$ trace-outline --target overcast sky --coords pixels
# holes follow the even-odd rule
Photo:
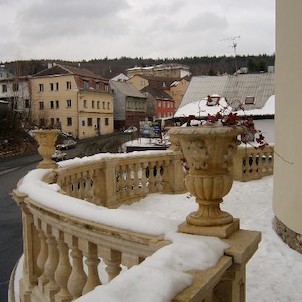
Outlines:
[[[0,62],[33,59],[45,59],[88,60],[96,58],[118,58],[122,56],[152,58],[179,58],[185,56],[211,56],[230,55],[234,53],[233,43],[237,43],[237,54],[273,54],[275,50],[275,0],[145,0],[0,0]],[[228,38],[239,37],[233,40]]]

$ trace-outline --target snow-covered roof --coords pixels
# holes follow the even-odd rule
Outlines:
[[[221,97],[218,104],[214,106],[207,106],[207,98],[200,99],[192,102],[178,109],[173,117],[187,117],[190,115],[195,115],[196,117],[203,118],[209,115],[214,115],[222,109],[225,108],[230,112],[232,111],[239,116],[270,116],[268,115],[274,116],[275,112],[275,97],[273,94],[267,101],[263,107],[259,109],[243,110],[234,111],[226,102],[225,98]],[[212,97],[214,96],[216,95],[212,95]]]
[[[119,74],[111,79],[113,81],[126,81],[130,78],[129,77],[122,73]]]
[[[208,114],[214,115],[222,109],[227,107],[229,111],[231,111],[231,107],[229,107],[225,99],[226,98],[221,97],[218,104],[213,106],[208,106],[207,103],[208,103],[208,99],[207,98],[203,98],[198,100],[196,100],[178,109],[175,114],[174,117],[188,117],[189,115],[193,115],[197,117],[198,118],[203,118],[208,116]]]
[[[239,74],[235,76],[228,75],[218,76],[194,76],[191,80],[181,102],[180,107],[187,105],[187,104],[203,98],[210,94],[218,94],[224,97],[227,101],[229,105],[233,107],[233,110],[240,103],[244,105],[245,110],[259,109],[263,107],[270,96],[275,95],[275,86],[274,81],[275,77],[274,73],[261,73],[257,74]],[[245,104],[246,97],[253,96],[254,98],[254,104]]]
[[[236,112],[238,116],[262,116],[275,115],[275,95],[272,95],[266,102],[264,106],[262,108],[258,109],[245,110],[233,111]]]
[[[130,83],[126,82],[118,81],[114,81],[110,80],[110,85],[112,89],[117,90],[122,94],[126,96],[129,96],[139,98],[146,98],[146,96],[134,87],[134,85]]]

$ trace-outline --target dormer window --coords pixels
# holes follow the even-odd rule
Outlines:
[[[212,106],[219,105],[220,96],[216,95],[211,95],[213,96],[208,95],[207,98],[207,106]]]
[[[248,105],[253,105],[255,102],[255,97],[253,96],[247,96],[245,99],[245,104]]]
[[[89,87],[89,82],[87,80],[83,80],[83,87],[84,89],[88,89]]]

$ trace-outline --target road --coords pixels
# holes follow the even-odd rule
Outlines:
[[[11,196],[11,192],[16,186],[18,181],[30,170],[34,169],[40,159],[39,155],[35,154],[29,156],[3,160],[0,161],[0,239],[0,302],[7,302],[7,293],[9,280],[11,272],[22,253],[22,230],[21,211]]]

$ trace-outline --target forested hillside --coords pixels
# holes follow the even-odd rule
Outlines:
[[[31,75],[47,68],[48,63],[55,63],[69,65],[88,69],[106,78],[111,78],[120,73],[125,73],[125,69],[137,66],[149,66],[164,63],[177,63],[189,66],[193,75],[214,75],[227,73],[232,75],[235,71],[235,66],[239,68],[244,67],[248,67],[249,72],[256,72],[267,71],[267,66],[274,66],[275,55],[260,55],[258,56],[236,56],[236,65],[235,62],[235,58],[226,56],[216,57],[194,57],[155,59],[122,57],[113,59],[106,58],[87,61],[84,60],[77,62],[47,59],[41,60],[18,61],[12,62],[2,62],[13,74],[24,75]]]

